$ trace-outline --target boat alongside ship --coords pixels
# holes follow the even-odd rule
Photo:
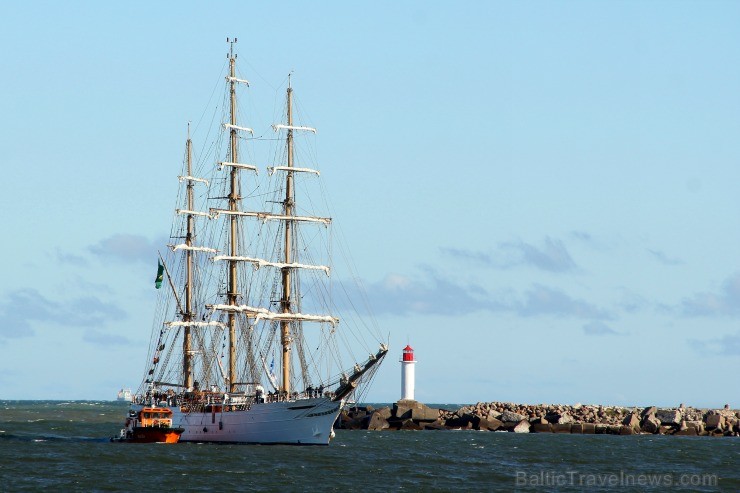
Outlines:
[[[213,166],[210,178],[199,178],[193,158],[193,143],[188,132],[180,192],[166,257],[161,255],[156,284],[161,288],[144,379],[133,398],[129,413],[137,415],[146,409],[165,408],[171,411],[172,427],[183,430],[179,441],[327,445],[333,435],[333,424],[344,405],[365,391],[388,350],[379,330],[351,309],[360,302],[344,299],[352,289],[332,289],[334,262],[330,247],[332,218],[312,212],[317,199],[297,196],[296,189],[307,190],[306,182],[321,177],[317,167],[296,166],[295,160],[310,158],[310,153],[297,153],[297,135],[316,135],[316,130],[294,121],[293,89],[288,76],[285,121],[271,126],[280,139],[254,137],[254,131],[238,121],[237,88],[250,84],[237,74],[233,39],[230,43],[226,81],[227,120],[220,127],[225,135],[210,147],[222,145],[225,158],[200,158],[200,167]],[[275,164],[267,168],[268,184],[257,181],[258,166],[240,161],[242,145],[263,142],[274,145]],[[341,320],[334,314],[339,307],[353,314]],[[357,359],[355,343],[366,356]],[[196,195],[196,186],[206,190]]]

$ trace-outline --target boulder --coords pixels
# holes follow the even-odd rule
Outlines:
[[[575,422],[574,418],[569,414],[569,413],[565,412],[558,417],[557,423],[560,424],[571,424]]]
[[[698,431],[694,428],[687,427],[686,429],[681,429],[672,434],[676,436],[696,436]]]
[[[634,431],[639,431],[640,427],[640,420],[638,414],[633,412],[633,413],[627,415],[622,421],[622,425],[629,427]],[[623,432],[619,434],[624,434]]]
[[[518,423],[527,418],[525,416],[511,411],[505,410],[499,418],[502,422],[507,423]]]
[[[398,400],[393,406],[392,414],[395,418],[402,419],[412,419],[418,422],[422,421],[427,422],[432,422],[439,418],[440,414],[440,409],[431,408],[420,402],[413,400]]]
[[[421,403],[417,403],[417,406],[412,407],[411,414],[411,418],[416,421],[421,421],[432,422],[439,418],[439,409],[431,408]]]
[[[390,408],[388,407],[384,407],[377,410],[375,410],[374,414],[379,414],[382,418],[387,420],[388,419],[392,416],[392,412]]]
[[[715,429],[708,432],[709,436],[715,437],[719,437],[724,436],[724,432],[720,429],[719,428],[715,428]]]
[[[353,417],[344,410],[338,417],[335,423],[334,427],[338,429],[354,430],[363,429],[363,419],[357,419]]]
[[[704,430],[704,423],[701,421],[686,421],[686,427],[688,428],[692,428],[696,429],[697,433],[697,434],[701,434]]]
[[[649,416],[655,416],[657,409],[655,406],[650,406],[652,407],[648,407],[644,408],[641,414],[641,418],[645,418]]]
[[[622,435],[632,435],[636,434],[636,431],[634,427],[626,425],[621,425],[619,434]]]
[[[544,423],[537,421],[531,425],[531,431],[537,433],[548,433],[552,432],[551,426],[548,422]]]
[[[662,424],[673,425],[680,425],[682,418],[682,414],[680,410],[672,409],[661,409],[656,412],[656,417],[660,420]]]
[[[706,417],[706,428],[710,430],[714,429],[718,429],[723,430],[725,423],[725,417],[720,414],[711,414]]]
[[[674,427],[664,425],[660,425],[658,433],[661,435],[670,435],[674,434],[676,430]]]
[[[470,415],[465,415],[461,417],[457,416],[450,417],[445,421],[445,425],[447,428],[458,429],[473,429],[472,423],[469,418]]]
[[[481,418],[478,424],[478,429],[484,431],[495,431],[503,426],[503,422],[495,418],[491,418],[487,419]]]
[[[373,431],[378,431],[388,429],[390,426],[386,418],[383,417],[381,413],[376,411],[371,414],[368,424],[367,429]]]
[[[528,420],[524,419],[519,422],[512,430],[515,433],[529,433],[530,431],[530,424]]]
[[[640,428],[643,432],[654,434],[658,433],[660,429],[661,423],[654,415],[648,414],[642,421]]]
[[[393,404],[393,409],[392,414],[395,418],[402,419],[410,419],[412,410],[417,401],[409,400],[400,400]]]
[[[554,412],[549,412],[545,415],[545,419],[549,422],[555,424],[570,424],[575,422],[572,416],[567,412],[556,411]]]
[[[447,429],[441,419],[437,419],[439,420],[429,423],[423,423],[422,425],[424,430],[445,430]]]
[[[420,430],[424,429],[420,425],[416,423],[411,419],[406,419],[401,422],[401,426],[400,429],[403,430]]]
[[[468,413],[467,413],[462,416],[462,418],[470,423],[469,427],[474,429],[478,429],[481,419],[480,417],[474,414]]]

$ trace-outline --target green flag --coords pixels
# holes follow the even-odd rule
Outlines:
[[[163,276],[164,268],[163,264],[159,261],[158,262],[158,267],[157,274],[155,280],[155,287],[156,289],[160,289],[163,281]]]

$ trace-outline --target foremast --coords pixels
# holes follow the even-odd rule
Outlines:
[[[233,46],[237,39],[230,43],[229,61],[230,116],[230,154],[231,162],[238,163],[237,129],[236,112],[236,90],[235,57],[233,50]],[[228,386],[230,392],[236,392],[236,376],[237,372],[236,349],[236,315],[235,311],[228,311]],[[239,167],[232,166],[230,172],[230,191],[228,197],[229,211],[234,212],[238,211],[239,193]],[[232,259],[228,265],[228,281],[227,304],[231,306],[237,306],[237,261]],[[229,219],[229,252],[232,257],[236,257],[238,250],[238,218],[237,214],[230,214]]]

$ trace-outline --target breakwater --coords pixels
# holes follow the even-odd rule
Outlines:
[[[339,429],[396,430],[436,430],[467,429],[485,431],[505,431],[517,433],[559,433],[627,435],[642,434],[654,434],[684,436],[740,436],[740,411],[731,409],[727,405],[722,409],[700,409],[681,405],[675,408],[660,408],[653,406],[643,408],[595,405],[529,405],[497,402],[479,403],[451,410],[430,407],[420,402],[409,400],[401,400],[392,405],[376,409],[371,406],[349,408],[341,413],[335,425]]]

